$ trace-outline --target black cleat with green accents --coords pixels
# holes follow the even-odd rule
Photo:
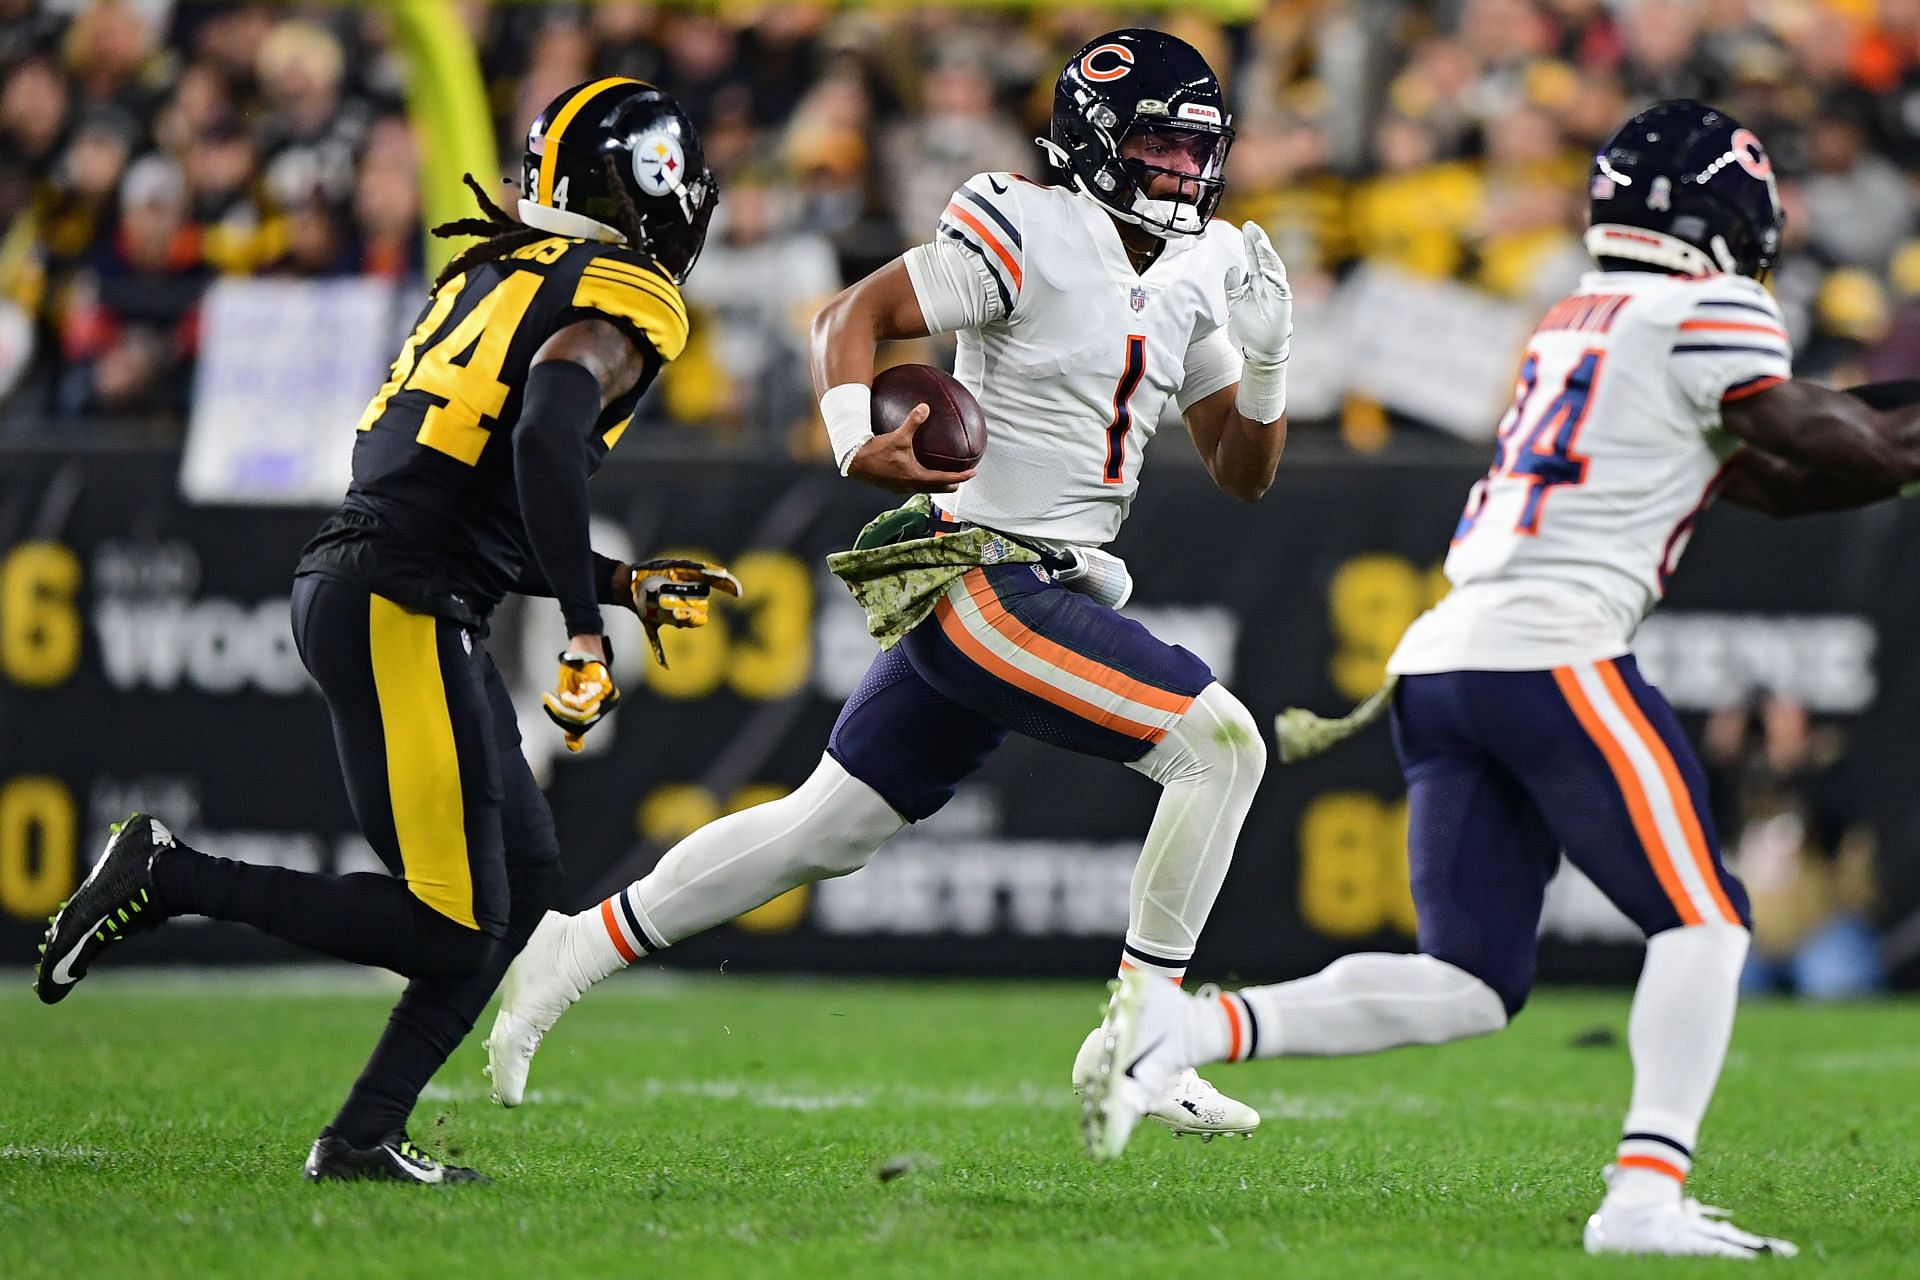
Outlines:
[[[491,1182],[475,1169],[444,1164],[415,1145],[403,1130],[397,1130],[372,1147],[355,1147],[329,1127],[323,1130],[312,1147],[302,1174],[307,1181],[339,1180],[344,1181],[391,1181],[423,1185]]]
[[[50,1005],[63,999],[86,973],[99,952],[122,938],[153,929],[167,918],[154,887],[151,865],[157,851],[175,846],[173,835],[150,815],[136,813],[123,823],[115,825],[107,845],[84,882],[50,919],[36,970],[34,988],[41,1001]]]

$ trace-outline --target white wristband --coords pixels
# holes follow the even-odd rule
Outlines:
[[[872,393],[869,384],[849,383],[832,387],[820,398],[819,407],[828,436],[833,457],[840,474],[847,475],[853,455],[872,438]]]
[[[1242,417],[1253,422],[1268,424],[1278,421],[1285,413],[1287,360],[1284,356],[1274,363],[1246,359],[1235,398],[1235,407]]]

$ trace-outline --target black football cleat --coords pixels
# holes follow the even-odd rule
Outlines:
[[[61,1001],[86,974],[93,960],[108,946],[128,936],[155,928],[167,918],[154,886],[151,865],[156,852],[176,846],[169,829],[149,815],[137,813],[111,829],[111,837],[86,879],[49,921],[36,970],[34,988],[40,1000],[50,1005]]]
[[[492,1180],[474,1169],[442,1163],[415,1145],[403,1130],[397,1130],[372,1147],[355,1147],[329,1127],[322,1130],[312,1147],[302,1172],[306,1181],[390,1181],[422,1185],[469,1183],[486,1184]]]

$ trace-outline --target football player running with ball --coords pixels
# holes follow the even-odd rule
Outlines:
[[[1649,938],[1628,1027],[1634,1087],[1604,1199],[1584,1230],[1588,1252],[1751,1257],[1794,1253],[1792,1244],[1743,1232],[1683,1194],[1701,1123],[1726,1055],[1749,937],[1747,895],[1722,863],[1701,766],[1666,701],[1639,674],[1629,644],[1640,619],[1658,601],[1699,516],[1714,496],[1776,515],[1835,509],[1893,496],[1920,473],[1920,384],[1883,382],[1842,393],[1792,379],[1782,313],[1759,280],[1775,262],[1782,221],[1768,155],[1750,130],[1695,101],[1669,101],[1626,122],[1594,160],[1587,245],[1601,268],[1546,314],[1528,344],[1492,471],[1471,492],[1445,567],[1453,592],[1411,626],[1391,660],[1393,731],[1410,795],[1410,878],[1419,919],[1418,955],[1350,955],[1307,979],[1200,999],[1123,977],[1108,1012],[1106,1041],[1085,1112],[1093,1154],[1114,1157],[1169,1080],[1197,1064],[1255,1057],[1349,1055],[1496,1033],[1521,1009],[1532,983],[1542,896],[1563,851]]]
[[[1117,534],[1136,489],[1143,452],[1169,402],[1178,406],[1212,478],[1230,495],[1252,501],[1268,490],[1282,451],[1291,302],[1283,267],[1263,232],[1213,222],[1233,130],[1218,80],[1195,49],[1158,31],[1127,29],[1094,39],[1058,77],[1048,152],[1064,183],[1047,187],[1010,173],[980,173],[955,191],[933,238],[838,296],[815,321],[812,359],[824,415],[840,470],[891,491],[938,494],[931,522],[940,531],[992,530],[1043,563],[983,563],[957,574],[936,605],[878,658],[841,714],[815,773],[788,797],[722,818],[673,847],[650,874],[581,915],[548,917],[510,974],[488,1049],[497,1097],[518,1104],[538,1040],[592,983],[803,884],[859,870],[900,829],[935,814],[1011,732],[1128,765],[1164,787],[1134,878],[1122,965],[1171,988],[1180,981],[1222,882],[1266,759],[1254,719],[1198,658],[1115,612],[1131,588],[1120,562],[1097,549]],[[974,473],[934,473],[915,461],[911,437],[927,411],[916,407],[899,429],[875,437],[870,418],[877,343],[957,331],[957,376],[983,407],[991,443]],[[1179,1133],[1249,1133],[1259,1116],[1186,1071],[1163,1079],[1146,1109]],[[1091,1034],[1073,1071],[1082,1084],[1099,1044]]]
[[[628,426],[641,394],[688,342],[688,316],[678,290],[700,251],[717,194],[690,121],[667,94],[618,76],[578,85],[559,96],[531,126],[517,221],[469,179],[485,215],[438,227],[439,234],[483,236],[443,270],[420,321],[359,424],[348,497],[302,553],[293,590],[293,624],[300,655],[326,699],[349,797],[365,838],[393,874],[323,875],[225,860],[192,850],[144,813],[118,827],[93,872],[52,923],[35,984],[43,1001],[63,1000],[107,944],[184,914],[240,922],[332,957],[397,971],[411,980],[367,1066],[305,1162],[307,1179],[376,1179],[425,1184],[480,1180],[472,1170],[442,1164],[408,1140],[406,1123],[423,1087],[471,1028],[513,957],[556,898],[562,878],[552,816],[521,752],[515,710],[484,642],[489,614],[507,592],[556,597],[568,639],[546,707],[573,747],[617,702],[599,604],[618,604],[638,611],[651,639],[660,625],[699,625],[713,587],[738,592],[729,575],[687,562],[619,563],[589,551],[587,481]]]

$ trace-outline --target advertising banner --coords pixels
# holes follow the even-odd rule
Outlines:
[[[325,714],[288,636],[288,574],[324,510],[186,505],[176,495],[174,454],[10,458],[0,472],[0,965],[29,962],[40,924],[84,872],[112,820],[148,808],[207,852],[306,869],[345,871],[376,866],[350,818]],[[787,465],[614,464],[593,483],[597,547],[610,554],[694,555],[730,564],[748,588],[702,632],[667,634],[671,669],[653,667],[635,626],[615,635],[626,701],[574,757],[536,708],[565,632],[552,601],[510,601],[486,640],[516,689],[527,751],[549,791],[569,872],[566,906],[578,907],[644,873],[675,839],[718,815],[795,787],[816,763],[837,711],[875,653],[858,609],[821,563],[889,499],[824,470]],[[1153,468],[1118,543],[1139,586],[1133,617],[1205,658],[1264,724],[1289,704],[1339,712],[1372,690],[1403,627],[1445,589],[1438,567],[1475,467],[1383,463],[1289,464],[1264,502],[1243,505],[1217,493],[1201,470],[1166,462]],[[674,964],[867,972],[1104,973],[1115,963],[1132,868],[1158,789],[1129,770],[1014,737],[936,818],[904,833],[861,872],[794,893],[672,954]],[[1903,659],[1920,640],[1920,588],[1902,551],[1920,541],[1920,508],[1892,503],[1864,513],[1779,523],[1728,510],[1709,515],[1662,611],[1643,629],[1642,662],[1697,732],[1706,713],[1764,686],[1793,694],[1844,741],[1858,812],[1880,834],[1884,916],[1897,920],[1918,905],[1920,669]],[[1270,767],[1194,970],[1211,977],[1269,978],[1306,972],[1349,950],[1410,947],[1415,923],[1406,885],[1402,788],[1384,725],[1315,762]],[[1638,961],[1632,931],[1575,873],[1555,881],[1545,924],[1544,975],[1592,981],[1629,977]],[[194,923],[127,943],[125,960],[288,958],[291,953],[238,928]]]

